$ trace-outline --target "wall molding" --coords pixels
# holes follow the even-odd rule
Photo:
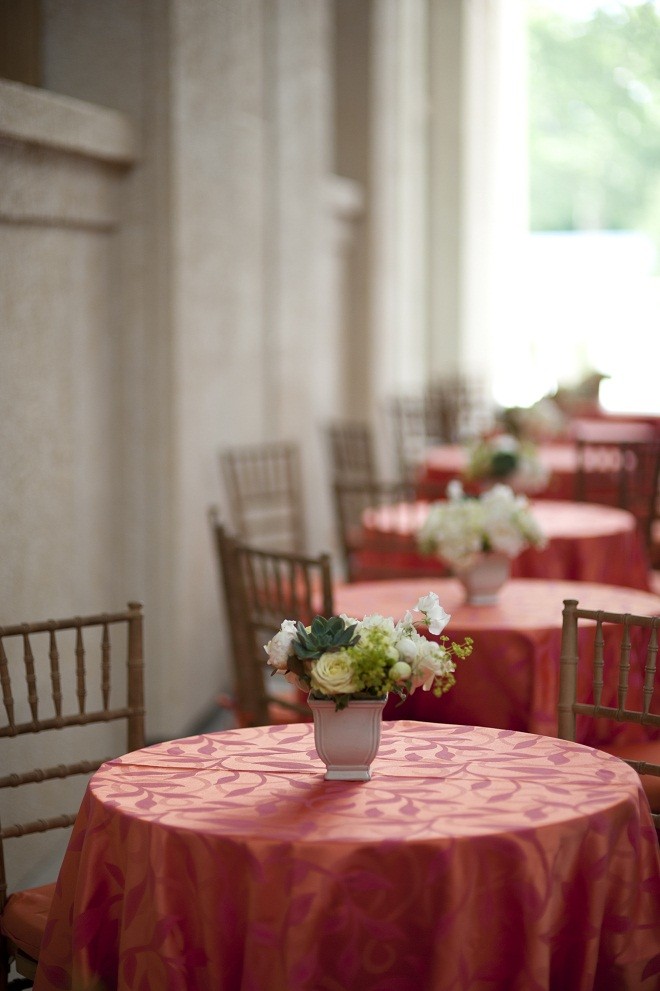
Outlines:
[[[131,166],[138,159],[138,141],[136,131],[130,119],[121,112],[17,83],[0,80],[0,136],[12,140],[81,156],[117,165]]]
[[[123,114],[19,84],[0,82],[0,223],[25,226],[78,229],[104,233],[114,230],[119,223],[120,207],[118,197],[126,170],[136,162],[136,134],[131,120]]]

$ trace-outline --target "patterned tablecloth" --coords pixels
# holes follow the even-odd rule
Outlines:
[[[464,591],[457,580],[420,578],[358,583],[338,587],[335,594],[335,611],[359,618],[373,612],[399,620],[424,595],[433,590],[452,619],[443,632],[460,643],[466,635],[474,639],[473,655],[460,663],[455,687],[438,699],[430,692],[417,691],[402,704],[395,695],[388,700],[385,717],[481,725],[552,735],[557,734],[557,708],[563,599],[577,599],[581,607],[647,615],[660,615],[660,597],[634,589],[581,582],[510,579],[501,591],[496,606],[467,606],[464,601]],[[577,727],[579,741],[596,747],[648,738],[654,732],[647,727],[579,717]],[[630,704],[641,704],[642,668],[633,663],[630,675],[629,696]],[[603,702],[616,699],[616,670],[607,665]],[[591,667],[583,663],[578,668],[579,689],[584,698],[589,696]],[[606,657],[618,650],[618,630],[605,627]],[[634,631],[632,661],[646,645],[639,631]],[[580,635],[584,662],[589,638],[583,630]]]
[[[505,991],[654,991],[660,978],[660,853],[636,773],[617,759],[577,744],[508,731],[406,722],[386,723],[371,782],[325,782],[310,724],[228,731],[160,744],[105,764],[93,777],[80,810],[60,876],[34,991],[70,988],[128,991]]]
[[[560,579],[597,582],[649,590],[649,564],[634,516],[627,511],[611,507],[566,501],[532,500],[532,511],[548,541],[544,549],[529,548],[512,560],[512,577]],[[416,547],[415,535],[428,513],[430,503],[422,501],[377,508],[365,511],[361,549],[355,556],[355,567],[363,579],[386,578],[388,570],[399,575],[436,575],[446,570],[446,565],[433,556],[420,554]]]

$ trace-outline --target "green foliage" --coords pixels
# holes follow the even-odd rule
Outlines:
[[[355,680],[359,687],[360,692],[376,697],[386,694],[393,689],[395,683],[388,675],[389,670],[398,658],[396,652],[390,647],[390,640],[383,631],[371,629],[366,637],[361,639],[352,652],[351,656]]]
[[[547,11],[539,4],[530,18],[529,47],[531,226],[533,230],[637,229],[646,231],[660,241],[660,12],[656,4],[648,2],[633,6],[607,4],[587,20],[573,20]]]
[[[355,634],[356,624],[345,627],[343,620],[339,617],[325,618],[317,615],[308,630],[301,622],[296,623],[297,637],[292,644],[296,657],[302,660],[319,658],[324,653],[338,651],[356,644],[360,638]]]
[[[491,465],[491,470],[493,478],[502,479],[509,477],[515,470],[518,464],[518,458],[517,453],[510,451],[496,451],[493,455]]]

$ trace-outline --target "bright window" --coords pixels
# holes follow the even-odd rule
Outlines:
[[[577,0],[528,0],[529,230],[521,275],[520,327],[512,328],[509,352],[516,351],[519,373],[514,376],[503,366],[495,385],[497,398],[505,405],[527,405],[561,385],[571,384],[595,370],[611,377],[601,385],[601,404],[613,411],[660,412],[660,168],[660,2]]]

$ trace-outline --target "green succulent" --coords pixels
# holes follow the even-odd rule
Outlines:
[[[352,646],[358,642],[360,638],[355,632],[356,624],[346,626],[343,620],[339,617],[332,617],[328,619],[321,616],[315,616],[308,630],[299,620],[296,625],[297,638],[293,643],[293,647],[296,657],[302,660],[315,659],[328,652],[335,652]]]

